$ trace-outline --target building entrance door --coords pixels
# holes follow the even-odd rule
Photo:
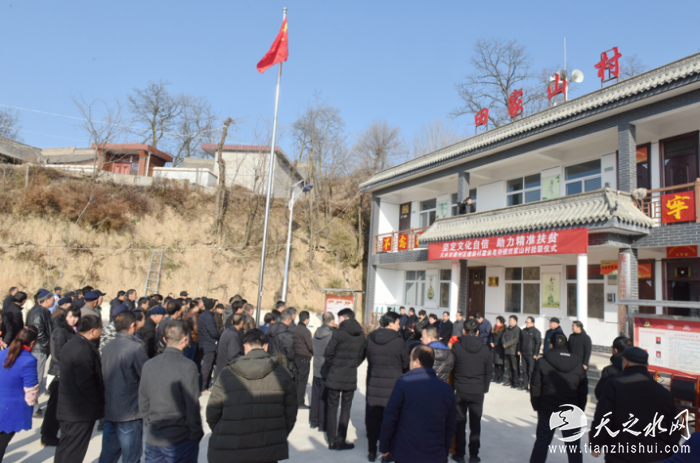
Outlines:
[[[410,218],[411,210],[411,202],[405,203],[400,205],[399,229],[400,231],[411,229],[411,222]]]
[[[485,305],[485,267],[478,268],[468,268],[468,286],[467,317],[480,313],[483,314]]]
[[[113,166],[112,171],[116,173],[129,175],[131,172],[131,164],[129,163],[114,163]]]
[[[684,259],[680,260],[666,261],[666,298],[670,301],[700,301],[700,259]],[[689,316],[698,316],[698,309],[691,309],[666,307],[664,311],[666,315]]]

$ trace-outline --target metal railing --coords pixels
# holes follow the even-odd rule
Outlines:
[[[695,212],[696,222],[700,222],[700,178],[695,181],[696,182],[651,190],[647,190],[647,195],[640,201],[638,201],[638,205],[641,211],[656,222],[655,226],[668,225],[672,225],[675,223],[663,223],[662,216],[662,203],[661,199],[664,195],[682,192],[690,189],[694,190]]]
[[[430,227],[422,227],[420,228],[414,228],[406,230],[395,231],[390,233],[379,234],[375,236],[374,245],[374,253],[377,254],[391,252],[411,251],[416,249],[425,248],[428,246],[419,246],[419,245],[416,239]]]

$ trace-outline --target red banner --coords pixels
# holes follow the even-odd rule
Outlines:
[[[389,236],[388,237],[384,237],[382,240],[382,252],[388,252],[392,251],[392,238],[393,237]]]
[[[408,250],[409,239],[408,238],[409,234],[399,234],[398,237],[398,241],[397,246],[399,251]]]
[[[664,195],[661,197],[662,219],[662,223],[669,223],[693,221],[696,219],[695,212],[695,190],[688,191]]]
[[[588,247],[588,228],[583,228],[518,234],[449,241],[429,244],[428,251],[428,260],[444,260],[501,257],[535,255],[572,254],[587,253]]]
[[[698,249],[697,245],[690,245],[688,246],[683,246],[667,247],[666,252],[667,258],[692,257],[698,257]]]

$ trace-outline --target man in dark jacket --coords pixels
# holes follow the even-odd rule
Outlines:
[[[573,332],[570,336],[568,342],[568,349],[571,354],[581,358],[584,370],[587,370],[589,363],[592,350],[592,342],[590,338],[583,328],[582,322],[578,321],[574,321],[572,325],[572,330]]]
[[[113,321],[115,315],[114,314],[115,310],[119,305],[123,304],[126,296],[126,292],[122,290],[121,290],[117,292],[117,297],[116,297],[110,301],[110,321]]]
[[[215,363],[217,348],[217,342],[220,337],[220,333],[217,327],[212,310],[214,306],[214,301],[208,298],[203,298],[204,302],[204,309],[199,315],[197,324],[198,332],[198,343],[203,352],[201,367],[201,390],[206,392],[209,387],[211,375]]]
[[[561,420],[566,420],[564,412],[579,412],[570,406],[578,407],[581,411],[585,410],[588,390],[588,384],[586,374],[582,367],[580,358],[567,352],[565,334],[556,332],[550,339],[551,349],[541,358],[536,361],[531,383],[531,403],[538,416],[536,432],[536,441],[533,448],[530,461],[534,463],[544,463],[548,453],[548,449],[554,435],[556,428],[550,430],[550,418],[554,412],[562,412]],[[581,462],[580,436],[575,442],[568,441],[566,448],[570,463]],[[562,434],[564,438],[572,436],[579,432],[583,433],[583,429],[562,429]],[[569,413],[569,417],[574,418],[573,414]]]
[[[461,311],[457,311],[456,316],[456,320],[453,324],[453,328],[452,335],[453,336],[461,337],[463,335],[464,321],[464,316]]]
[[[183,355],[183,350],[189,345],[189,331],[185,322],[181,320],[172,320],[165,328],[166,348],[163,353],[147,361],[143,367],[139,389],[139,409],[145,426],[146,440],[145,461],[177,461],[181,463],[196,463],[198,458],[199,443],[204,434],[201,422],[199,399],[198,371],[196,364]]]
[[[623,373],[608,380],[597,404],[589,435],[592,455],[597,456],[605,449],[626,449],[643,447],[647,451],[634,453],[618,450],[614,453],[606,453],[604,461],[614,463],[621,462],[645,463],[662,461],[673,454],[672,448],[679,443],[682,429],[674,428],[674,424],[678,424],[676,405],[670,391],[655,381],[648,371],[648,353],[638,347],[627,347],[623,352]]]
[[[456,426],[456,411],[454,394],[450,386],[437,378],[432,367],[434,359],[432,349],[422,345],[415,348],[411,354],[410,371],[406,373],[396,383],[384,413],[380,441],[380,451],[384,457],[393,456],[397,462],[408,463],[442,463],[446,461]]]
[[[37,358],[37,376],[40,388],[39,395],[45,393],[45,375],[46,365],[50,352],[50,344],[52,329],[51,313],[49,308],[53,306],[54,300],[53,292],[46,289],[40,289],[36,295],[36,305],[27,313],[27,326],[31,325],[36,327],[38,331],[38,338],[32,350],[32,355]],[[39,418],[43,417],[43,413],[42,409],[38,407],[38,400],[35,409],[34,417]]]
[[[509,325],[506,329],[502,336],[502,343],[504,350],[505,362],[505,367],[509,375],[510,382],[503,385],[510,386],[513,388],[518,388],[520,383],[519,372],[519,366],[518,347],[520,340],[520,329],[517,324],[518,320],[517,316],[511,315],[508,321]]]
[[[564,333],[560,325],[560,320],[556,317],[552,317],[549,322],[549,329],[546,331],[545,336],[543,343],[544,344],[543,348],[545,353],[549,352],[550,344],[550,340],[552,335],[556,332]]]
[[[493,373],[493,361],[491,352],[488,346],[483,344],[483,340],[479,337],[478,320],[470,319],[465,322],[464,331],[465,336],[461,337],[458,343],[453,345],[452,352],[455,356],[454,385],[456,396],[457,418],[457,428],[455,436],[455,454],[452,459],[459,463],[464,463],[464,458],[466,454],[466,423],[468,414],[470,431],[469,440],[469,448],[470,462],[480,462],[478,455],[480,446],[481,419],[483,412],[484,394],[488,393]]]
[[[409,368],[409,356],[406,344],[399,332],[400,324],[400,315],[394,312],[387,312],[381,318],[380,323],[381,327],[369,334],[367,341],[366,355],[368,363],[365,420],[367,433],[369,454],[368,458],[371,463],[377,459],[377,443],[380,436],[382,419],[384,411],[395,384]]]
[[[432,348],[434,352],[434,363],[433,368],[435,371],[438,378],[446,382],[448,382],[455,364],[454,356],[448,346],[438,340],[437,328],[429,326],[421,331],[421,342],[422,344]]]
[[[322,432],[326,432],[327,392],[325,383],[328,373],[328,368],[325,362],[325,352],[334,330],[333,326],[334,320],[334,316],[332,312],[325,312],[322,317],[323,325],[317,329],[312,340],[313,350],[313,377],[311,403],[309,419],[310,425],[312,429],[318,428]]]
[[[624,336],[621,336],[614,339],[612,346],[612,355],[610,358],[611,364],[607,366],[602,370],[600,378],[595,388],[595,396],[598,400],[602,394],[606,382],[611,378],[623,374],[622,362],[623,360],[622,355],[625,349],[633,345],[632,341],[628,338]]]
[[[24,321],[22,313],[22,309],[27,299],[27,294],[20,291],[15,291],[12,303],[8,304],[6,308],[3,309],[3,328],[2,339],[6,346],[9,346],[10,344],[24,327]]]
[[[54,463],[69,463],[82,462],[87,452],[95,422],[104,416],[104,387],[101,362],[95,341],[99,340],[102,329],[101,319],[94,315],[88,315],[81,318],[78,324],[78,335],[66,343],[61,353],[59,397],[57,407],[57,417],[60,423],[60,440],[55,453]]]
[[[415,326],[418,320],[414,308],[409,308],[407,321],[404,333],[404,339],[408,340],[412,336],[414,332]]]
[[[242,314],[237,313],[228,319],[229,325],[222,334],[218,342],[218,347],[216,359],[216,369],[213,380],[215,384],[219,375],[228,364],[243,354],[243,346],[241,342],[241,335],[245,319]]]
[[[152,358],[156,355],[157,351],[156,333],[158,324],[164,319],[166,312],[162,306],[155,306],[150,310],[149,315],[146,316],[146,320],[143,328],[139,332],[139,334],[146,350],[148,357]]]
[[[139,384],[143,367],[148,358],[142,343],[136,336],[138,324],[135,313],[129,311],[122,311],[115,316],[114,322],[117,332],[115,338],[106,345],[102,352],[102,368],[105,391],[105,422],[103,431],[100,463],[116,463],[121,456],[123,463],[139,463],[143,452],[143,424],[138,406],[139,392]]]
[[[450,315],[448,311],[444,311],[440,329],[440,341],[446,345],[449,344],[450,339],[452,335],[453,328],[453,324],[450,320]]]
[[[406,328],[408,321],[408,314],[407,316],[405,307],[401,306],[399,309],[400,321],[399,332],[405,340],[405,334]]]
[[[311,333],[307,327],[310,320],[310,315],[308,311],[301,311],[299,314],[299,323],[294,329],[292,333],[295,354],[294,358],[295,368],[295,380],[297,387],[297,396],[298,404],[300,409],[310,409],[305,403],[306,388],[311,367],[311,362],[313,355],[313,349]]]
[[[245,354],[226,366],[213,388],[206,410],[206,419],[212,432],[209,440],[208,459],[209,463],[252,462],[275,462],[289,458],[287,439],[295,424],[297,416],[296,386],[288,370],[280,364],[277,357],[266,352],[268,345],[267,336],[258,329],[251,329],[243,337],[243,345]]]
[[[492,331],[492,327],[491,323],[488,319],[484,318],[483,314],[479,313],[475,314],[475,320],[479,323],[478,330],[479,328],[479,336],[482,340],[485,345],[489,345],[490,336]]]
[[[518,390],[529,390],[531,377],[535,362],[540,354],[542,341],[540,331],[534,325],[534,318],[530,316],[526,318],[526,327],[521,332],[518,356],[520,354],[522,361],[522,373],[523,375],[522,384]]]
[[[357,369],[364,360],[366,348],[366,340],[361,325],[356,321],[354,312],[346,307],[337,313],[340,324],[333,334],[325,352],[325,357],[329,370],[326,385],[328,392],[327,434],[330,450],[346,450],[354,448],[354,444],[345,442],[354,392],[357,387]],[[338,406],[340,402],[340,417],[338,420]]]
[[[14,295],[18,292],[18,288],[14,286],[10,288],[8,295],[4,298],[2,306],[3,311],[7,310],[7,309],[14,301]]]
[[[295,366],[294,362],[295,354],[293,336],[293,328],[292,326],[294,315],[289,309],[285,309],[280,316],[280,322],[276,323],[269,327],[267,335],[269,343],[268,353],[279,355],[281,363],[289,369],[293,377],[295,374]]]

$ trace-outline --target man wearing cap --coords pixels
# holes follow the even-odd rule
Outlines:
[[[45,390],[45,384],[44,377],[46,362],[50,353],[50,343],[52,330],[51,315],[49,308],[53,306],[54,302],[54,293],[46,289],[40,289],[35,296],[36,304],[27,314],[27,326],[31,325],[36,327],[38,331],[38,338],[32,350],[32,354],[37,358],[37,376],[40,388],[39,392],[40,396]],[[37,404],[34,416],[38,418],[43,417],[43,413]]]
[[[152,358],[156,355],[157,351],[156,335],[157,327],[166,315],[166,309],[159,305],[152,308],[146,318],[145,325],[139,332],[139,334],[145,346],[148,357]]]
[[[189,295],[187,291],[181,291],[179,297],[180,295],[180,299],[184,301],[189,297]]]
[[[544,352],[545,354],[549,351],[550,347],[550,341],[553,334],[557,332],[564,333],[560,325],[560,320],[556,317],[550,318],[549,327],[545,334],[544,345]]]
[[[648,371],[648,353],[638,347],[627,347],[622,354],[623,374],[609,379],[597,404],[593,422],[590,429],[590,438],[591,452],[595,457],[599,456],[603,445],[616,449],[616,454],[605,454],[605,462],[631,462],[640,463],[661,461],[673,455],[671,448],[679,442],[683,430],[671,431],[677,411],[671,393],[663,386],[655,381]],[[645,453],[628,453],[625,449],[634,448],[638,449],[644,446]],[[654,428],[647,432],[649,427]]]
[[[94,315],[100,317],[99,309],[97,308],[101,306],[105,293],[98,290],[92,290],[83,295],[84,304],[81,309],[81,317],[84,317],[88,315]]]

